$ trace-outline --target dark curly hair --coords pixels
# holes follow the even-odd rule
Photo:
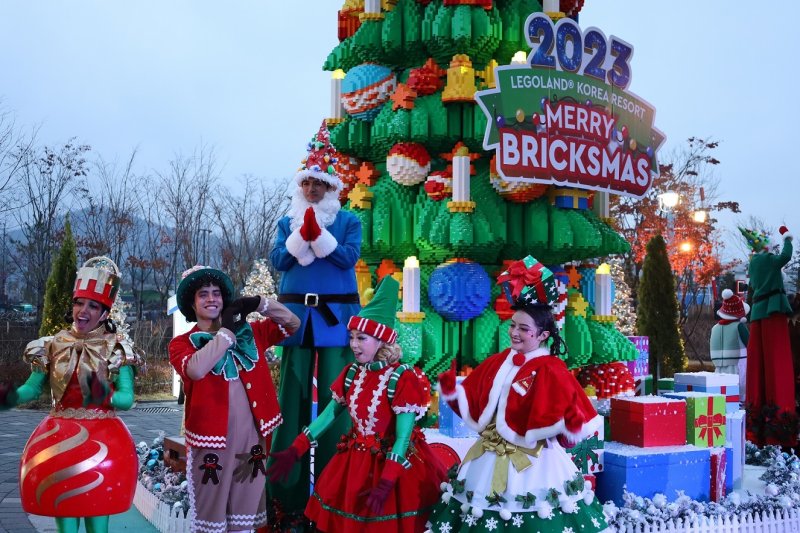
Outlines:
[[[549,332],[549,337],[552,341],[550,348],[551,355],[562,356],[567,354],[567,347],[560,335],[553,315],[551,306],[547,304],[543,304],[536,302],[528,302],[518,298],[515,304],[510,307],[515,311],[522,311],[529,315],[540,330]]]
[[[225,282],[212,274],[205,274],[193,280],[189,284],[186,289],[186,294],[191,295],[192,301],[193,301],[197,291],[204,287],[212,285],[219,288],[222,294],[223,304],[223,308],[228,306],[233,299],[234,294],[230,294]],[[192,309],[190,313],[186,314],[186,319],[191,322],[193,322],[197,320],[194,310]]]

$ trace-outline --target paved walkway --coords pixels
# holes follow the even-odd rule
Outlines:
[[[20,409],[14,409],[0,412],[0,533],[56,532],[54,518],[29,515],[22,510],[18,483],[18,471],[21,454],[27,440],[37,426],[46,415],[46,411]],[[149,444],[163,430],[167,436],[178,434],[182,416],[182,407],[173,402],[139,402],[132,410],[119,413],[131,432],[135,442],[145,441]],[[111,532],[124,531],[151,532],[156,530],[133,508],[125,514],[112,516],[109,528]]]

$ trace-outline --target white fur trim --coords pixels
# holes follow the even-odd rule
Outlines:
[[[296,259],[301,266],[306,266],[314,262],[316,257],[311,249],[309,248],[306,253]]]
[[[782,237],[784,240],[789,239],[789,240],[793,240],[793,235],[788,231],[782,235]]]
[[[311,248],[315,256],[321,258],[327,257],[329,255],[335,250],[338,245],[338,241],[336,239],[328,230],[323,228],[319,237],[310,243]]]
[[[295,183],[299,186],[306,177],[311,177],[317,179],[335,187],[337,194],[343,187],[343,182],[335,175],[329,174],[324,171],[316,171],[308,169],[303,169],[296,174],[294,178]]]
[[[498,370],[493,382],[486,405],[477,420],[472,419],[465,390],[461,384],[456,385],[456,394],[461,416],[466,426],[480,433],[495,418],[497,432],[506,440],[518,446],[533,447],[539,440],[553,437],[559,434],[563,434],[577,443],[597,431],[603,424],[603,418],[598,415],[591,420],[584,423],[578,431],[574,433],[567,430],[563,418],[551,426],[530,429],[523,436],[517,433],[509,427],[506,421],[506,406],[513,379],[512,372],[515,376],[519,368],[514,366],[511,360],[515,352],[511,350]]]
[[[420,420],[424,416],[428,409],[427,406],[423,406],[410,404],[406,404],[405,406],[395,406],[391,408],[395,414],[408,413],[415,413],[415,420]]]
[[[451,401],[456,399],[458,395],[456,389],[449,393],[444,392],[441,387],[441,383],[437,383],[436,389],[439,392],[440,398],[446,401]]]
[[[287,251],[295,257],[299,259],[310,251],[310,246],[308,242],[304,240],[300,234],[299,229],[295,229],[286,239],[286,245]]]

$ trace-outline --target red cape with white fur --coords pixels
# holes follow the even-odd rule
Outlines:
[[[525,362],[518,366],[513,362],[515,351],[509,349],[489,357],[458,385],[453,393],[441,396],[458,410],[466,425],[479,432],[494,420],[499,434],[506,440],[519,446],[533,447],[538,440],[563,435],[576,442],[591,435],[601,427],[603,422],[577,381],[561,359],[540,348],[528,354]]]

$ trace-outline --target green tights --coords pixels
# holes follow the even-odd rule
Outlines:
[[[108,529],[109,515],[104,516],[83,517],[87,533],[108,533]],[[80,528],[80,523],[81,517],[55,517],[57,528],[59,533],[78,533]]]

